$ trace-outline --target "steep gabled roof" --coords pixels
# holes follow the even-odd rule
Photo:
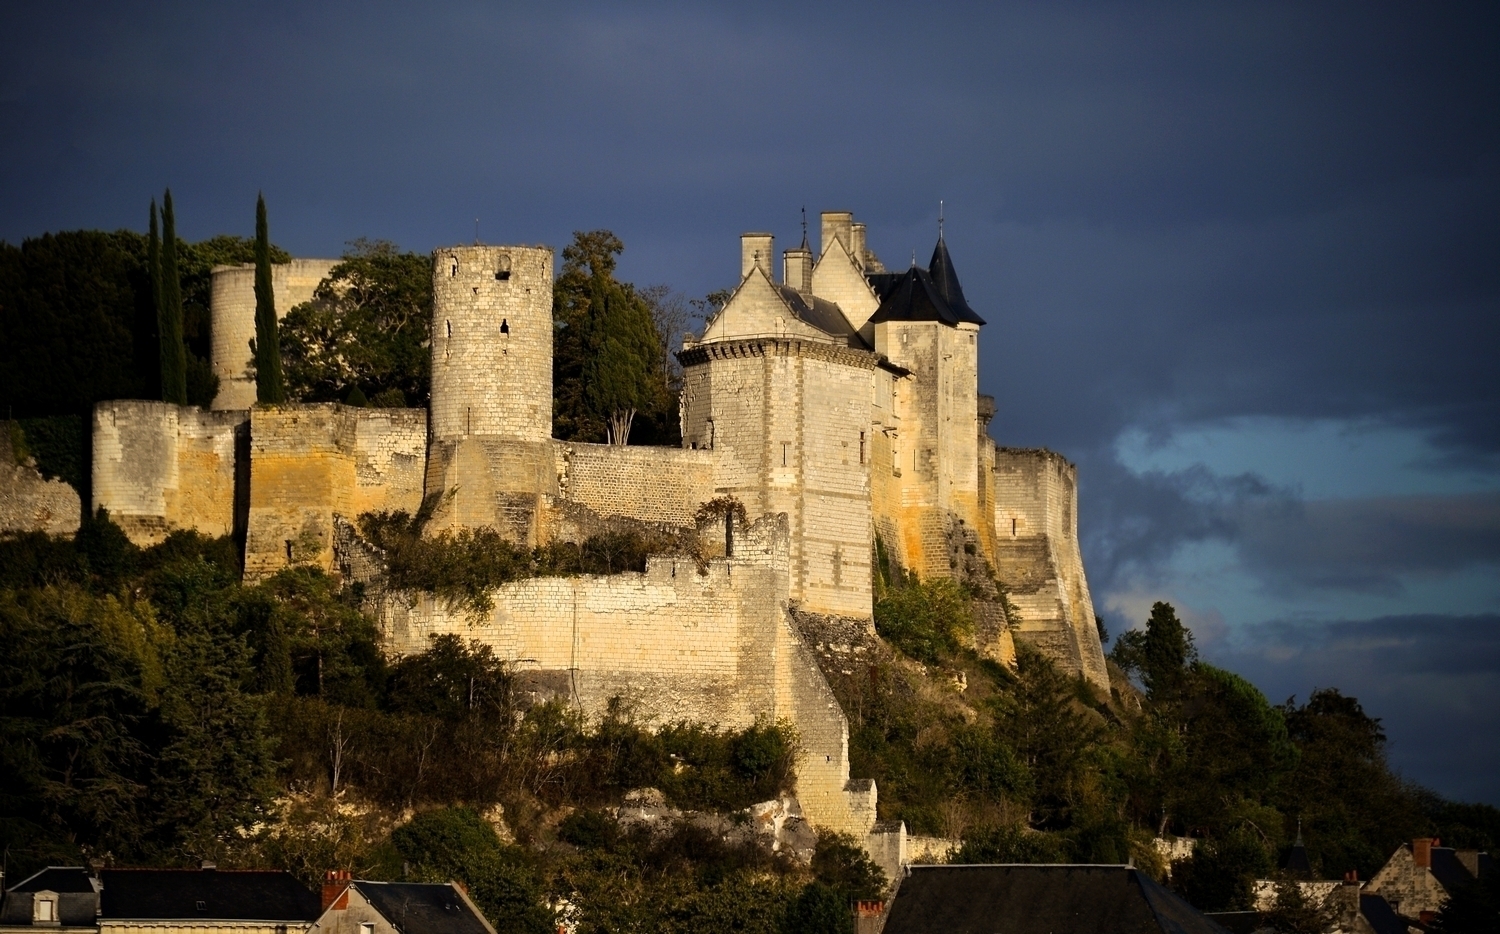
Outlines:
[[[1074,865],[953,865],[945,866],[912,866],[898,889],[884,930],[885,934],[1226,934],[1224,929],[1140,871],[1128,866]]]
[[[6,891],[19,893],[28,892],[50,891],[58,893],[91,893],[98,889],[88,870],[82,867],[47,867],[11,887]]]
[[[887,289],[879,307],[869,320],[872,324],[887,321],[937,321],[956,327],[962,320],[952,309],[937,289],[926,271],[918,267],[912,267]]]
[[[848,340],[849,346],[861,349],[871,349],[853,328],[837,304],[812,295],[805,295],[788,286],[778,284],[776,288],[790,312],[800,320],[831,336]]]
[[[102,890],[100,904],[103,919],[175,919],[283,921],[315,921],[320,915],[320,898],[285,871],[225,870],[107,869],[101,871]]]
[[[959,320],[980,325],[985,323],[967,304],[955,271],[944,238],[940,235],[931,260],[928,271],[934,285]]]
[[[452,884],[428,884],[358,881],[353,884],[375,909],[403,934],[495,934],[494,930],[467,899]]]

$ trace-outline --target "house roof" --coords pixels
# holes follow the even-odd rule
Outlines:
[[[88,870],[82,867],[47,867],[6,890],[10,892],[23,893],[29,892],[50,891],[60,893],[93,893],[96,889],[95,881],[90,875]]]
[[[285,871],[219,870],[102,869],[101,916],[106,919],[191,919],[293,921],[314,921],[321,915],[320,898]]]
[[[1307,877],[1312,877],[1312,869],[1305,845],[1302,843],[1300,834],[1296,843],[1291,847],[1283,864],[1283,868],[1289,872]]]
[[[962,323],[984,324],[983,320],[964,305],[957,307],[948,301],[927,270],[914,266],[892,280],[885,276],[873,277],[872,286],[881,297],[881,304],[870,319],[871,324],[886,321],[937,321],[953,326]]]
[[[354,884],[373,907],[403,934],[495,934],[493,929],[453,885],[359,881]]]
[[[1406,934],[1409,926],[1394,911],[1386,900],[1378,894],[1360,894],[1360,913],[1370,925],[1375,934]]]
[[[58,894],[56,912],[57,927],[96,926],[97,896],[96,880],[83,867],[48,867],[7,889],[0,911],[0,926],[29,926],[33,924],[36,893],[46,891]]]
[[[1133,867],[1093,865],[954,865],[912,867],[896,893],[884,934],[1121,934],[1225,934],[1225,929]]]

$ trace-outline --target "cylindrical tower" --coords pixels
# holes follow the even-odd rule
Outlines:
[[[211,407],[216,410],[247,409],[256,403],[256,382],[250,371],[251,359],[250,342],[256,334],[255,316],[254,264],[214,267],[211,273],[211,350],[213,371],[219,378],[219,389]],[[274,304],[279,321],[294,307],[311,300],[317,288],[339,261],[331,259],[295,259],[290,263],[272,265]]]
[[[468,437],[485,437],[546,442],[552,436],[552,304],[553,254],[550,248],[473,245],[434,250],[434,315],[432,331],[431,428],[434,441],[459,440]]]

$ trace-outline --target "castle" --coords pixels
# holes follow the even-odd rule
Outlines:
[[[820,242],[784,251],[778,276],[771,234],[743,235],[739,284],[699,337],[683,341],[680,449],[561,442],[552,438],[553,252],[545,247],[471,245],[435,250],[430,407],[426,409],[369,409],[330,404],[257,405],[247,368],[255,307],[249,267],[223,267],[213,272],[213,362],[222,386],[211,410],[140,401],[101,402],[94,411],[93,497],[138,544],[154,543],[176,528],[244,536],[246,579],[259,580],[291,564],[311,564],[353,579],[379,580],[380,554],[358,536],[350,520],[367,511],[417,508],[437,493],[430,530],[492,527],[517,544],[537,545],[633,524],[697,531],[700,505],[733,496],[747,511],[731,552],[721,536],[706,571],[670,554],[651,558],[643,574],[523,580],[496,591],[493,611],[476,621],[425,594],[378,592],[372,603],[390,652],[421,652],[432,635],[449,632],[486,641],[534,685],[596,714],[613,697],[623,697],[648,721],[745,726],[759,718],[790,719],[801,735],[798,800],[813,824],[857,834],[890,867],[911,854],[904,829],[877,825],[875,783],[849,776],[847,724],[818,663],[851,664],[850,644],[871,633],[875,563],[993,588],[992,568],[1016,612],[982,611],[976,649],[1004,661],[1018,638],[1038,647],[1065,669],[1107,690],[1108,680],[1077,540],[1075,468],[1053,452],[998,447],[986,434],[995,401],[978,393],[978,338],[984,320],[968,306],[941,234],[928,268],[887,271],[848,212],[823,213]],[[274,276],[278,315],[310,297],[333,261],[298,260]]]

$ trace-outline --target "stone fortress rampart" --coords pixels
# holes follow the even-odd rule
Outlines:
[[[740,283],[700,336],[683,343],[682,447],[630,447],[557,441],[551,437],[553,253],[546,247],[468,245],[433,251],[432,398],[425,409],[370,409],[331,404],[254,405],[248,341],[254,333],[253,271],[241,266],[214,271],[214,364],[223,382],[213,411],[136,400],[100,403],[94,412],[93,508],[105,507],[133,540],[149,545],[177,528],[241,536],[250,582],[292,565],[310,565],[367,583],[389,652],[416,652],[445,631],[482,639],[543,692],[598,716],[615,696],[650,723],[689,719],[729,727],[785,717],[802,736],[797,799],[813,825],[856,833],[882,858],[911,852],[902,827],[875,823],[875,783],[849,777],[847,723],[819,667],[808,621],[871,639],[874,557],[918,575],[967,578],[987,564],[1006,588],[1020,618],[985,618],[975,648],[1004,660],[1014,639],[1028,642],[1097,686],[1108,684],[1078,543],[1076,472],[1052,452],[998,447],[987,435],[995,401],[978,393],[978,337],[984,321],[968,306],[941,237],[928,267],[887,272],[848,212],[827,212],[821,218],[821,243],[784,251],[778,277],[769,233],[742,237]],[[389,592],[381,584],[381,555],[358,537],[354,519],[369,510],[417,511],[425,499],[438,504],[427,529],[493,528],[522,546],[581,540],[600,531],[640,525],[696,533],[699,506],[726,495],[744,504],[749,522],[733,555],[718,551],[704,572],[686,558],[652,557],[644,574],[526,580],[496,590],[493,613],[474,621],[423,594]],[[276,272],[277,316],[311,295],[333,261],[300,261]]]

